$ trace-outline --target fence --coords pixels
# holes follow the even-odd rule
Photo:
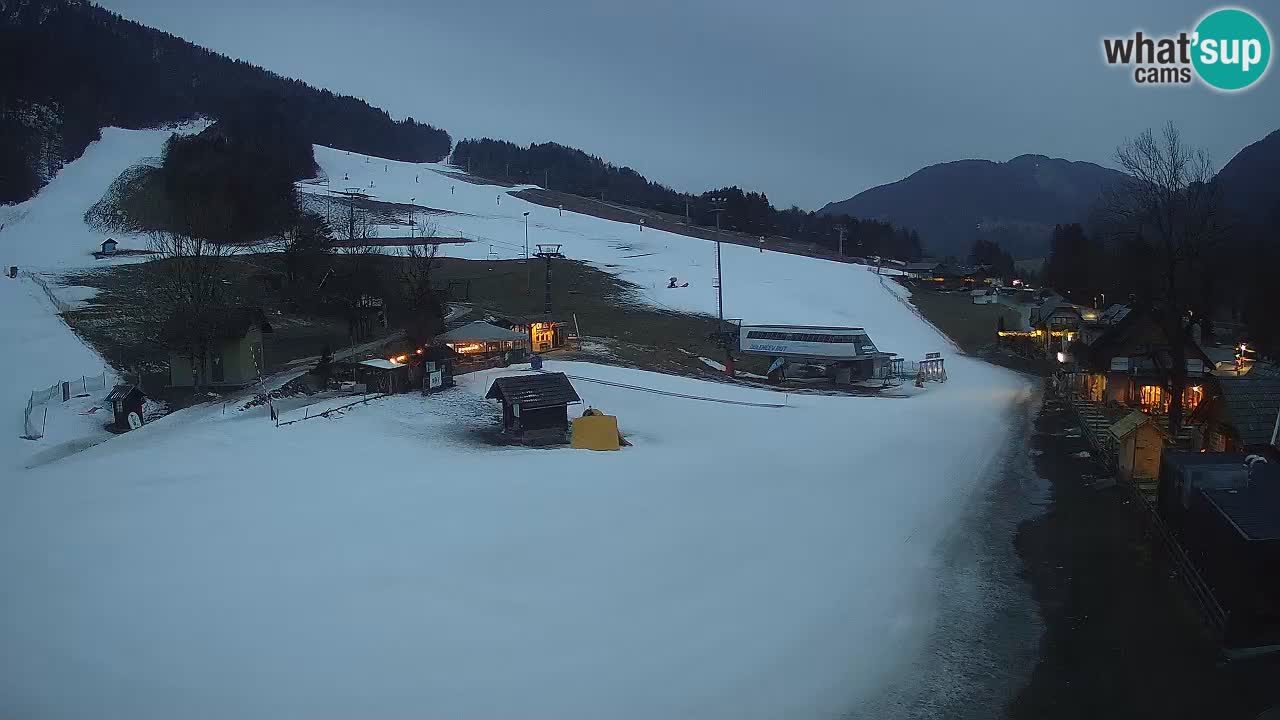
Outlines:
[[[34,440],[43,437],[47,422],[47,405],[53,398],[61,396],[64,401],[74,393],[87,393],[106,389],[107,385],[106,371],[97,376],[83,376],[79,382],[72,380],[58,382],[46,388],[32,390],[24,412],[24,438]]]
[[[877,277],[884,290],[890,294],[910,311],[920,320],[933,329],[954,349],[959,352],[960,348],[951,337],[944,332],[928,319],[924,315],[917,307],[906,298],[901,295],[892,287],[890,287],[888,283],[893,281],[887,281],[883,275],[877,274]],[[868,267],[867,270],[874,272],[875,267]]]
[[[72,309],[68,304],[59,299],[45,280],[37,275],[29,271],[20,271],[20,275],[33,281],[42,289],[59,313],[66,313]]]

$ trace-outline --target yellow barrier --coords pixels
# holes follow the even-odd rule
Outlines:
[[[620,438],[618,428],[617,417],[599,414],[592,414],[577,418],[572,421],[572,428],[571,447],[579,449],[604,450],[620,450]]]

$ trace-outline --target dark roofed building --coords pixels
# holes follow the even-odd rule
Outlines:
[[[1228,647],[1250,647],[1280,644],[1280,574],[1275,571],[1280,565],[1280,472],[1274,463],[1255,463],[1248,471],[1248,483],[1236,488],[1198,488],[1194,494],[1182,532],[1187,552],[1225,611],[1224,641]]]
[[[1274,447],[1273,442],[1280,410],[1280,377],[1250,373],[1240,376],[1221,376],[1217,378],[1217,392],[1201,413],[1205,421],[1205,433],[1202,444],[1207,450],[1232,452],[1259,451]]]
[[[582,402],[572,385],[563,373],[537,373],[526,375],[503,377],[495,379],[485,398],[500,400],[503,410],[502,427],[504,432],[519,438],[523,441],[539,444],[562,443],[566,441],[569,426],[567,405]]]

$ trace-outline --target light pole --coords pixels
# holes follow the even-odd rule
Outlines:
[[[523,212],[525,226],[524,261],[526,265],[527,272],[526,293],[531,295],[532,271],[532,267],[529,261],[528,219],[529,211]]]
[[[525,260],[527,263],[529,256],[528,222],[529,211],[523,212],[524,220],[524,254]]]
[[[723,205],[726,198],[714,197],[710,199],[712,204],[711,212],[715,215],[716,219],[717,238],[716,243],[716,277],[718,320],[718,331],[723,333],[723,290],[721,248],[721,214],[725,209]]]
[[[845,226],[841,225],[835,229],[839,236],[839,257],[843,259],[844,255],[843,245],[846,237],[847,229]]]

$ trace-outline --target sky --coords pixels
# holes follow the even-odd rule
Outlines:
[[[904,177],[929,164],[971,158],[1004,161],[1027,152],[1111,165],[1116,144],[1146,128],[1176,122],[1189,141],[1206,149],[1220,168],[1242,148],[1280,127],[1280,77],[1274,69],[1249,91],[1225,95],[1202,86],[1138,87],[1128,70],[1104,65],[1100,39],[1142,31],[1167,35],[1188,29],[1218,5],[1190,0],[982,0],[963,4],[933,0],[734,0],[653,0],[623,3],[612,0],[451,0],[228,0],[188,3],[178,0],[101,0],[107,8],[207,47],[334,91],[356,95],[398,117],[408,116],[446,129],[457,139],[487,136],[522,143],[552,141],[575,146],[685,192],[730,185],[765,191],[774,205],[813,208]],[[1280,28],[1280,9],[1257,3],[1252,7],[1273,28]]]

